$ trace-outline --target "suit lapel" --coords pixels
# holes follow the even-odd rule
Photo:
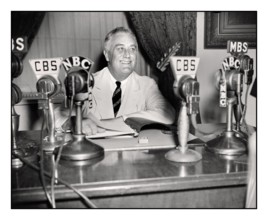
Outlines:
[[[138,99],[140,94],[137,93],[140,93],[140,86],[138,80],[136,79],[135,72],[133,72],[127,82],[122,103],[117,116],[122,116],[120,115],[128,114],[133,112],[133,107],[135,110],[136,106],[137,100]]]
[[[110,86],[109,81],[110,79],[107,70],[109,69],[105,68],[97,74],[96,78],[96,82],[94,87],[93,89],[93,93],[95,98],[96,106],[96,110],[100,115],[100,117],[105,119],[108,118],[113,118],[114,116],[112,101],[112,94],[110,91]]]
[[[110,85],[109,83],[110,77],[107,66],[106,68],[96,74],[95,78],[95,85],[93,91],[94,96],[96,105],[95,108],[101,119],[114,118],[113,106],[112,101],[112,93],[110,90]],[[136,77],[137,73],[133,72],[129,77],[125,90],[120,108],[117,117],[125,114],[129,114],[134,112],[138,110],[137,104],[139,99],[142,94],[140,88],[140,83]]]

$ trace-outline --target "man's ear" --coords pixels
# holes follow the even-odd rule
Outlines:
[[[109,56],[107,51],[105,50],[104,49],[103,53],[107,62],[109,62]]]

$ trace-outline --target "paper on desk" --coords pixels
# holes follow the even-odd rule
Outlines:
[[[143,130],[139,133],[138,137],[130,137],[126,136],[125,138],[111,138],[95,139],[91,139],[89,140],[103,147],[105,151],[115,151],[136,150],[141,150],[162,149],[170,149],[175,147],[179,144],[178,143],[177,137],[171,134],[167,134],[162,131],[163,130],[155,129],[146,129],[148,130]],[[196,140],[198,138],[197,137],[191,134],[189,134],[188,141]],[[139,143],[139,140],[144,137],[147,138],[148,142],[146,143]]]

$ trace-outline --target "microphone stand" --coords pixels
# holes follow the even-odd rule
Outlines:
[[[227,101],[227,126],[226,131],[225,131],[218,137],[214,139],[207,142],[207,149],[212,152],[219,154],[231,156],[240,155],[244,154],[247,150],[247,142],[234,131],[233,132],[232,125],[233,107],[236,103],[236,97],[229,97]]]
[[[47,152],[53,152],[55,148],[56,148],[62,145],[63,143],[63,137],[59,135],[56,135],[55,128],[55,121],[54,108],[54,104],[51,98],[48,98],[44,100],[41,100],[45,103],[40,103],[38,104],[42,106],[38,107],[43,110],[46,124],[47,131],[47,135],[43,140],[42,146],[42,150],[46,151]]]
[[[202,159],[202,155],[196,151],[188,148],[188,138],[190,125],[189,120],[189,115],[198,113],[199,97],[199,83],[194,79],[189,76],[185,76],[180,79],[179,83],[174,83],[174,92],[178,97],[182,98],[181,107],[178,118],[177,126],[178,140],[179,146],[171,150],[165,154],[165,158],[170,161],[177,162],[196,162]]]
[[[37,157],[38,148],[35,142],[22,140],[19,141],[18,136],[18,132],[20,119],[20,115],[17,114],[15,110],[15,104],[19,103],[22,99],[22,93],[20,89],[16,84],[12,83],[12,88],[11,86],[12,92],[12,96],[11,117],[12,115],[11,132],[12,137],[11,140],[11,151],[12,155],[11,160],[11,164],[12,168],[17,169],[23,166],[23,162],[17,157],[15,156],[17,155],[28,160],[35,160]]]
[[[53,100],[55,96],[56,95],[57,95],[60,89],[60,84],[58,84],[56,80],[51,76],[50,75],[46,75],[39,79],[36,85],[38,93],[39,91],[42,95],[42,97],[38,102],[38,108],[42,110],[43,110],[44,115],[44,119],[46,123],[47,135],[42,141],[42,148],[41,150],[48,152],[53,152],[53,150],[63,144],[63,138],[60,136],[56,135],[55,128],[55,124],[54,105]]]
[[[247,152],[247,140],[244,135],[240,130],[240,121],[242,113],[241,93],[242,89],[242,75],[239,71],[235,70],[231,70],[226,72],[227,90],[228,96],[226,100],[227,105],[227,127],[225,131],[218,137],[214,139],[207,142],[207,149],[212,152],[223,155],[228,157],[241,155]],[[236,123],[236,132],[233,128],[233,112],[235,109]]]
[[[91,159],[103,157],[104,153],[104,149],[98,145],[86,139],[85,135],[82,132],[82,106],[84,102],[84,101],[79,100],[75,100],[76,113],[76,117],[75,130],[73,136],[72,134],[73,139],[68,142],[63,146],[61,154],[61,159],[65,160],[76,161],[80,161],[89,160]]]

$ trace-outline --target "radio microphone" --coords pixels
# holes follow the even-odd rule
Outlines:
[[[55,79],[55,78],[49,75],[45,75],[38,80],[36,84],[37,91],[44,94],[48,97],[50,98],[59,93],[61,88],[61,86]]]
[[[62,137],[56,134],[55,126],[54,103],[54,97],[60,93],[61,89],[61,84],[58,78],[60,67],[62,60],[61,56],[57,58],[50,58],[34,59],[28,60],[37,78],[36,87],[38,94],[41,94],[40,98],[38,98],[38,108],[43,111],[45,124],[46,122],[47,136],[43,139],[42,146],[42,150],[49,152],[53,151],[57,147],[59,147],[62,143]]]
[[[75,96],[74,100],[79,100],[81,101],[89,98],[90,88],[93,88],[94,84],[94,77],[85,70],[81,69],[80,70],[76,70],[69,73],[65,79],[64,82],[66,90],[66,94],[69,100],[72,96]],[[88,93],[88,97],[85,96],[87,95],[81,95],[81,93],[84,94],[84,93]]]
[[[12,151],[16,153],[19,153],[17,143],[17,134],[19,127],[19,121],[20,115],[17,114],[15,110],[15,104],[19,103],[22,99],[22,93],[20,89],[16,84],[12,83],[11,86],[12,101],[11,99],[12,105],[11,109],[12,117]],[[12,167],[17,168],[21,167],[23,164],[21,160],[17,158],[12,158]]]
[[[170,63],[175,81],[174,80],[173,89],[174,93],[181,101],[181,107],[179,113],[177,124],[179,146],[172,150],[168,151],[165,155],[165,159],[175,162],[196,162],[202,159],[202,155],[196,151],[189,149],[187,144],[190,124],[189,121],[189,115],[196,114],[199,112],[199,99],[200,101],[199,92],[199,84],[195,78],[198,65],[199,61],[199,58],[193,57],[185,57],[171,56],[170,59]]]
[[[72,135],[72,140],[66,143],[62,149],[61,153],[60,158],[64,160],[79,162],[87,160],[93,161],[97,158],[102,159],[104,155],[104,149],[98,145],[86,139],[82,131],[82,108],[84,101],[88,100],[90,109],[92,106],[92,89],[94,85],[94,81],[93,76],[90,72],[93,62],[89,59],[84,57],[76,56],[72,56],[74,57],[69,57],[63,60],[62,64],[66,71],[67,75],[64,81],[65,86],[66,90],[66,95],[68,99],[74,100],[76,110],[75,125],[74,133]],[[58,153],[59,151],[55,152]]]
[[[248,46],[247,42],[238,42],[228,41],[227,46],[227,51],[233,55],[224,59],[222,65],[223,69],[220,69],[220,73],[217,77],[217,81],[216,84],[220,91],[220,107],[227,107],[227,126],[226,130],[218,137],[214,139],[207,142],[207,149],[211,151],[228,157],[228,158],[236,155],[240,155],[244,154],[247,150],[247,134],[240,130],[240,126],[245,115],[246,104],[244,105],[242,104],[241,97],[243,90],[243,80],[247,86],[247,91],[250,84],[252,80],[253,70],[253,60],[249,56],[244,54],[248,51]],[[232,118],[234,112],[236,124],[236,130],[233,129],[233,118]]]
[[[16,78],[21,75],[21,74],[23,70],[23,65],[21,60],[13,53],[11,53],[11,73],[12,79],[15,78]]]
[[[37,154],[37,148],[35,148],[35,143],[31,143],[33,147],[29,147],[25,146],[25,143],[21,143],[22,140],[18,141],[18,137],[17,136],[19,128],[20,117],[21,116],[16,113],[15,109],[15,105],[21,102],[23,95],[21,90],[16,84],[12,83],[11,84],[11,114],[12,118],[11,133],[12,136],[11,143],[12,158],[11,162],[12,168],[19,168],[23,166],[23,162],[15,155],[19,155],[21,157],[26,158],[29,160],[35,159]],[[23,68],[23,64],[19,57],[12,52],[11,55],[11,75],[12,79],[18,77],[22,74]]]
[[[242,74],[243,72],[245,76],[244,79],[244,83],[248,85],[250,85],[251,84],[254,72],[253,67],[253,59],[251,58],[247,55],[241,55],[237,58],[240,60],[240,71]]]

